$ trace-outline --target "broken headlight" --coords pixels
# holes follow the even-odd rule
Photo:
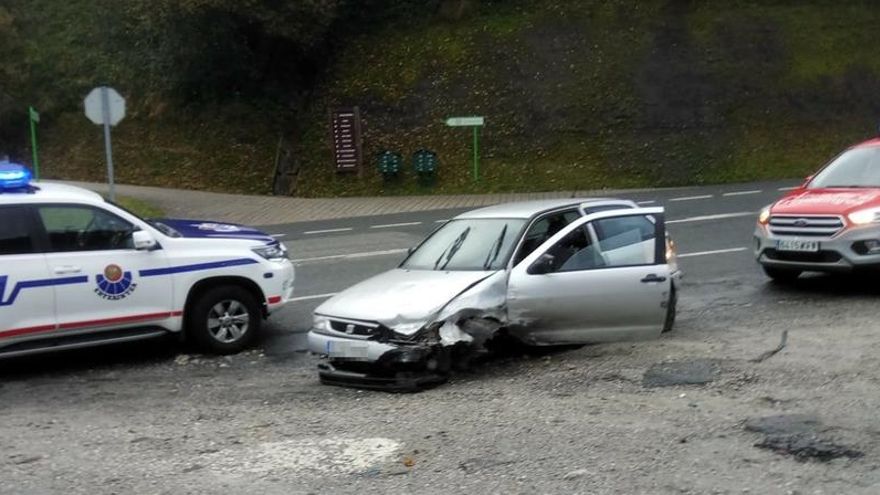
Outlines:
[[[315,314],[313,317],[312,329],[317,330],[331,330],[330,321],[327,317],[320,315]]]

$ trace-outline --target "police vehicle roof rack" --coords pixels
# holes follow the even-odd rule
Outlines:
[[[7,160],[2,160],[0,163],[0,194],[9,193],[23,193],[32,194],[40,189],[30,183],[32,176],[30,170],[22,165],[11,163]]]

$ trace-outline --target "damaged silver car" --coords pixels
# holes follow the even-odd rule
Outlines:
[[[411,251],[399,267],[363,281],[329,299],[315,310],[313,326],[308,336],[309,350],[325,357],[319,365],[320,380],[326,384],[406,390],[443,382],[455,366],[483,353],[502,338],[533,346],[568,345],[652,338],[672,328],[676,313],[678,271],[673,244],[666,234],[662,208],[640,208],[632,201],[611,199],[568,199],[504,204],[467,212],[445,223]]]

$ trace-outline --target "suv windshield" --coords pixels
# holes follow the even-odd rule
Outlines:
[[[462,219],[450,221],[432,235],[404,261],[400,268],[419,270],[472,271],[483,271],[496,270],[504,267],[527,220],[521,219]]]
[[[810,188],[865,188],[880,187],[880,147],[870,147],[852,148],[841,154],[815,176],[808,186]]]

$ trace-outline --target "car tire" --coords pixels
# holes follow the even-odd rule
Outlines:
[[[774,281],[780,283],[790,283],[796,280],[800,276],[802,272],[797,270],[762,266],[763,269],[766,275]]]
[[[675,323],[677,312],[677,292],[674,286],[671,286],[669,297],[667,304],[667,310],[662,331],[664,333],[672,331]]]
[[[262,315],[259,304],[251,293],[239,286],[220,286],[211,289],[200,295],[191,306],[186,316],[187,326],[187,334],[203,352],[215,354],[231,354],[239,352],[252,344],[259,333],[262,321]]]

